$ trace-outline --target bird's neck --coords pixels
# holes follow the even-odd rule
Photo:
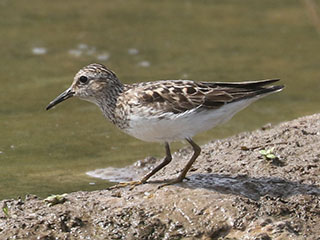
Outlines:
[[[121,83],[120,83],[113,87],[112,88],[108,88],[107,90],[102,92],[97,100],[97,104],[100,108],[105,117],[115,124],[116,123],[115,112],[116,107],[119,96],[124,92],[124,85]]]

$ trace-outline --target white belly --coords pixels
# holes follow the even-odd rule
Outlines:
[[[214,110],[205,110],[194,109],[181,114],[163,113],[160,118],[157,116],[148,117],[144,116],[134,115],[130,117],[129,127],[125,131],[126,133],[144,141],[159,142],[181,140],[186,138],[190,138],[200,132],[208,130],[218,125],[231,119],[233,115],[244,108],[257,99],[258,98],[249,99],[225,105],[218,109]]]

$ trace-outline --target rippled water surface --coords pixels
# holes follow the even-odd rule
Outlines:
[[[93,62],[103,63],[115,71],[120,79],[126,83],[164,79],[190,79],[202,81],[236,81],[280,77],[286,86],[285,91],[268,97],[254,104],[223,126],[197,136],[195,141],[202,143],[214,138],[225,137],[242,131],[255,129],[269,122],[276,123],[319,111],[320,67],[320,4],[315,1],[246,0],[242,1],[179,1],[175,0],[155,1],[142,0],[94,1],[72,0],[65,2],[35,0],[27,4],[17,1],[0,0],[0,41],[1,45],[0,72],[0,158],[1,164],[0,185],[0,198],[18,197],[29,193],[44,196],[49,194],[83,190],[103,189],[110,183],[92,178],[84,174],[88,171],[109,166],[122,167],[150,155],[160,157],[164,155],[163,145],[142,142],[122,133],[103,118],[97,106],[77,99],[71,99],[48,112],[44,110],[47,103],[68,87],[79,68]],[[181,147],[184,143],[175,143],[173,149]]]

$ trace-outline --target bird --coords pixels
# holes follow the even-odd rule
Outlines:
[[[174,141],[186,140],[193,149],[193,154],[178,176],[161,186],[180,183],[185,179],[187,173],[200,154],[201,150],[200,146],[195,143],[192,138],[197,134],[208,130],[229,120],[238,112],[257,100],[270,94],[281,91],[284,87],[283,85],[268,85],[276,82],[281,79],[270,79],[254,81],[236,82],[199,82],[191,80],[164,80],[127,84],[123,84],[112,70],[99,63],[92,63],[80,69],[76,74],[70,87],[48,104],[47,111],[56,105],[72,97],[76,97],[96,104],[101,110],[104,116],[125,133],[146,142],[163,142],[166,154],[163,161],[138,181],[119,183],[114,187],[122,187],[130,185],[135,186],[146,183],[155,174],[171,162],[172,158],[169,144]]]

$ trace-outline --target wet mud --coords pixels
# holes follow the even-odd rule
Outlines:
[[[168,166],[153,177],[150,182],[132,189],[127,188],[87,192],[76,192],[64,195],[61,200],[50,204],[35,196],[29,195],[22,199],[9,199],[0,201],[0,239],[253,239],[257,240],[280,239],[320,239],[320,189],[319,185],[320,139],[320,113],[273,126],[268,125],[259,130],[248,133],[242,133],[226,139],[213,141],[202,146],[202,152],[183,183],[156,189],[163,181],[176,177],[192,153],[191,148],[184,148],[173,154],[173,160]],[[123,169],[101,169],[90,174],[113,181],[137,179],[162,160],[149,157]]]

